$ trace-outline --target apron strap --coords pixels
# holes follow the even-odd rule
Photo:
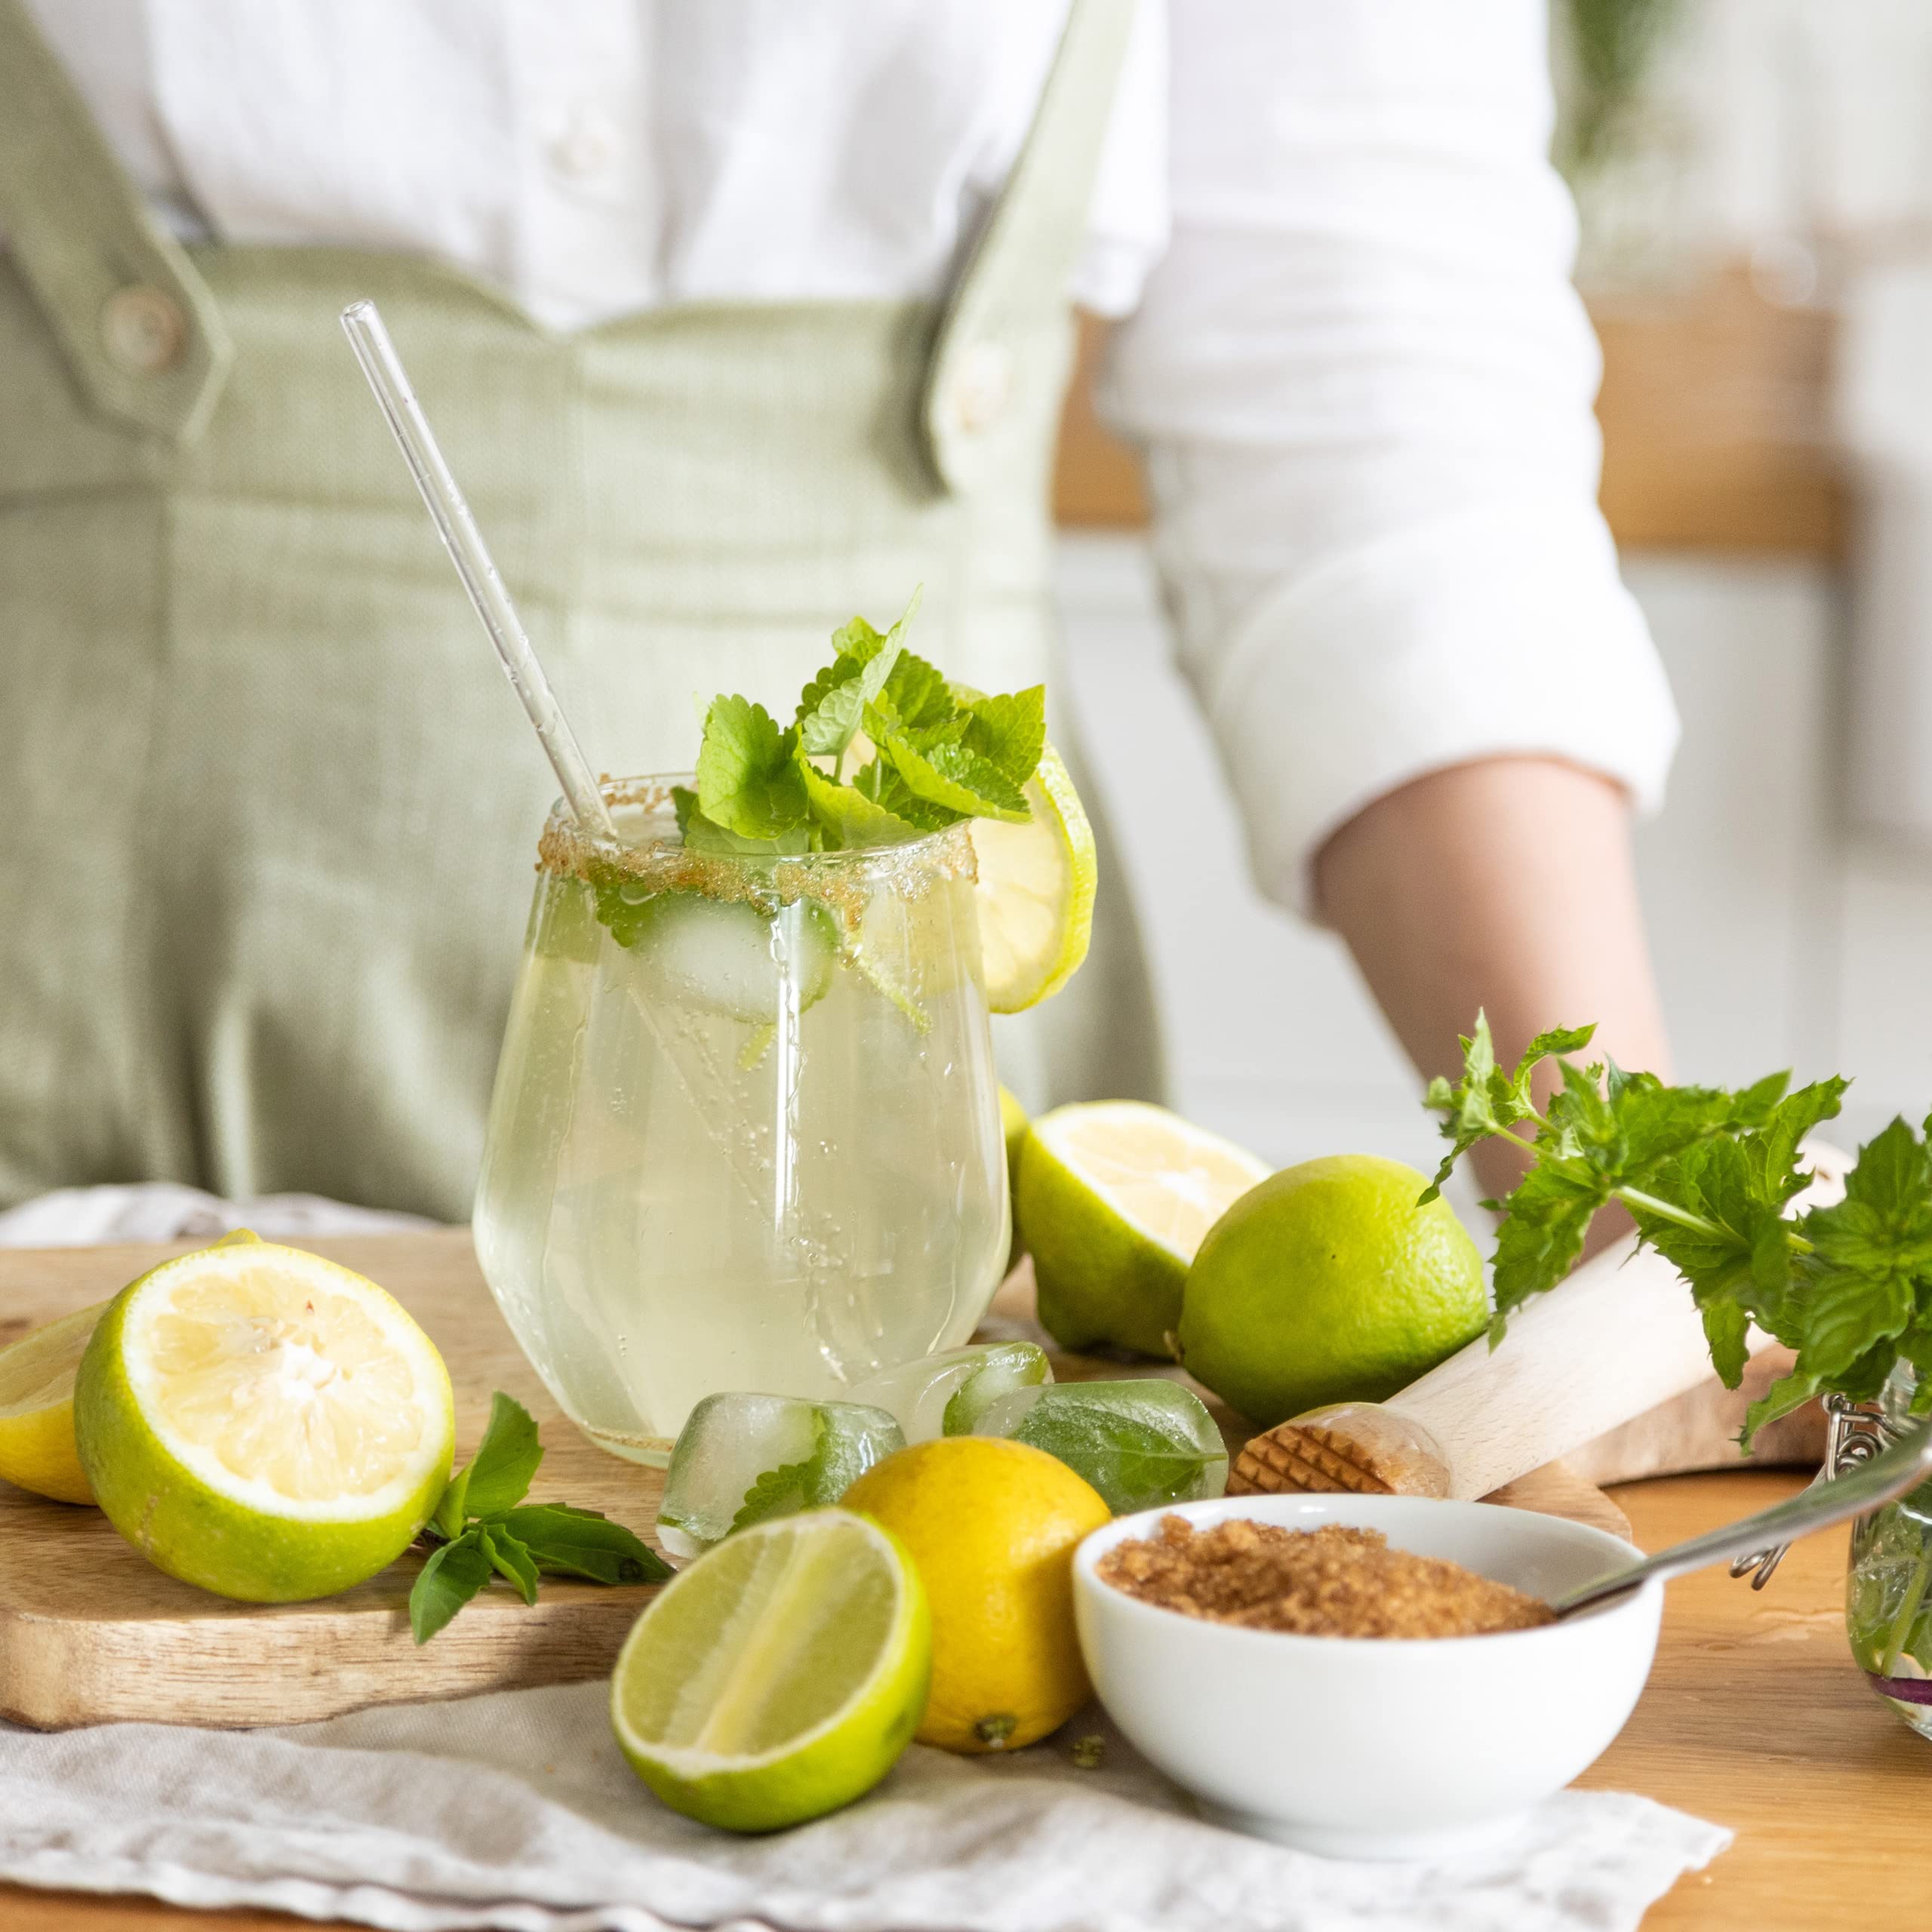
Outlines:
[[[1066,311],[1066,281],[1084,234],[1100,153],[1137,10],[1137,0],[1071,0],[1066,26],[1026,140],[946,306],[928,363],[920,413],[929,456],[942,484],[950,491],[968,486],[980,435],[1004,414],[1026,334]]]
[[[180,245],[160,228],[106,143],[72,80],[28,16],[23,0],[0,0],[0,233],[63,351],[75,384],[97,411],[131,428],[182,443],[197,435],[212,411],[232,358],[232,346],[212,295]]]

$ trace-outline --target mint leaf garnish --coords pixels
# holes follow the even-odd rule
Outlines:
[[[517,1588],[527,1604],[537,1601],[540,1573],[565,1574],[602,1583],[662,1582],[672,1574],[667,1564],[630,1531],[597,1512],[565,1504],[525,1505],[521,1502],[544,1456],[535,1422],[520,1403],[498,1391],[482,1441],[472,1460],[448,1484],[423,1534],[434,1545],[411,1592],[411,1629],[419,1646],[439,1631],[497,1575]]]
[[[762,706],[740,697],[722,694],[713,700],[706,714],[703,741],[696,767],[699,806],[705,819],[744,838],[774,840],[799,825],[806,817],[806,798],[795,758],[799,738],[796,726],[782,731]]]
[[[1045,687],[1041,685],[1015,694],[995,695],[974,700],[968,707],[964,743],[968,749],[986,760],[1017,786],[1023,786],[1038,766],[1045,743]]]
[[[875,706],[868,709],[866,728],[912,796],[961,817],[986,817],[1023,823],[1031,815],[1020,786],[989,761],[963,745],[925,736],[916,741]]]
[[[922,828],[853,785],[838,783],[808,763],[800,767],[812,816],[828,849],[857,849],[895,844],[920,835]]]
[[[691,851],[731,856],[782,856],[814,851],[873,849],[902,842],[974,817],[1024,823],[1031,815],[1023,794],[1044,750],[1044,688],[985,697],[957,691],[937,667],[906,647],[905,637],[921,601],[919,592],[888,632],[857,616],[832,635],[834,657],[803,688],[791,724],[783,727],[761,706],[741,696],[720,695],[706,709],[695,789],[673,788],[681,837]],[[632,943],[648,921],[625,913],[616,880],[598,886],[598,915],[622,943]],[[855,744],[864,761],[849,769]]]

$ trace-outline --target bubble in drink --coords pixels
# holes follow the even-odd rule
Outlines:
[[[752,1523],[838,1502],[858,1475],[906,1444],[899,1423],[881,1407],[751,1392],[710,1395],[694,1406],[672,1449],[658,1521],[660,1540],[674,1556],[691,1556]]]
[[[1026,1442],[1064,1461],[1096,1489],[1116,1515],[1220,1496],[1225,1488],[1229,1457],[1220,1430],[1200,1398],[1174,1382],[1151,1377],[1026,1387],[998,1396],[981,1413],[971,1432]]]
[[[878,1372],[854,1386],[854,1398],[887,1410],[897,1417],[910,1443],[974,1432],[976,1423],[993,1402],[1015,1391],[1036,1388],[1053,1380],[1045,1351],[1032,1343],[1008,1341],[964,1346],[915,1359]]]

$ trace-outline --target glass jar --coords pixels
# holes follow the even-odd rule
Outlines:
[[[1847,1629],[1854,1657],[1873,1684],[1909,1726],[1921,1735],[1932,1738],[1932,1480],[1855,1523],[1851,1537],[1847,1600]],[[1910,1367],[1902,1362],[1894,1369],[1876,1405],[1835,1404],[1831,1466],[1835,1472],[1922,1425],[1908,1414],[1917,1380]]]
[[[1004,1149],[980,960],[973,844],[963,825],[888,850],[777,857],[701,853],[681,844],[666,779],[607,784],[626,849],[599,852],[558,808],[542,835],[537,893],[492,1101],[474,1223],[483,1273],[518,1341],[566,1413],[600,1445],[637,1461],[662,1463],[691,1408],[704,1395],[731,1389],[829,1398],[869,1374],[968,1340],[1001,1279],[1010,1239]]]

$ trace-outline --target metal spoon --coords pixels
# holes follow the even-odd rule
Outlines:
[[[1932,1474],[1932,1423],[1921,1426],[1845,1474],[1815,1484],[1767,1509],[1666,1549],[1551,1601],[1549,1607],[1558,1620],[1630,1592],[1653,1578],[1669,1579],[1774,1544],[1788,1543],[1820,1529],[1868,1513],[1904,1495]]]

